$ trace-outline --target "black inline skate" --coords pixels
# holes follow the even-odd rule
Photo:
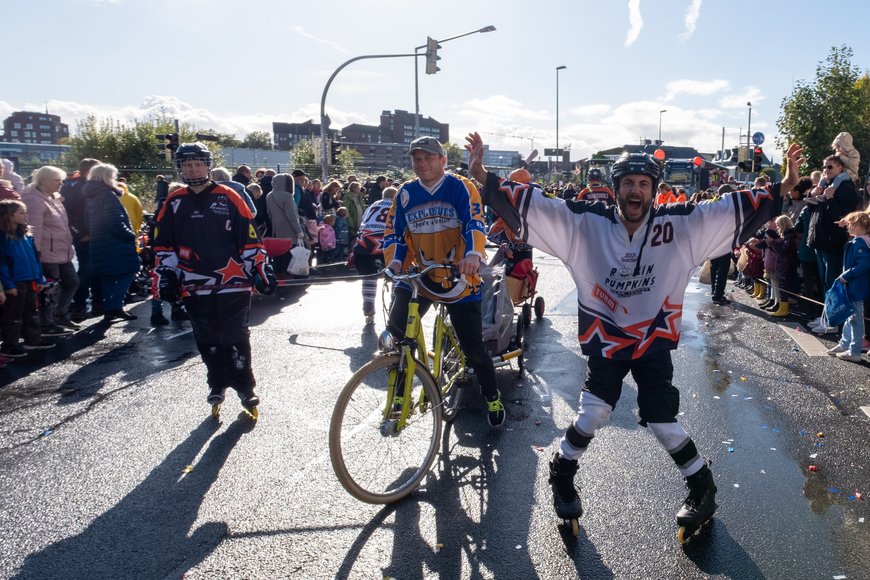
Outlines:
[[[225,393],[226,389],[223,387],[211,387],[206,402],[212,406],[211,414],[215,419],[219,419],[220,415],[220,408],[225,398]]]
[[[676,519],[678,526],[677,538],[680,544],[686,544],[690,539],[704,524],[710,520],[718,507],[715,501],[716,488],[708,461],[697,473],[685,478],[687,488],[689,493],[684,503],[676,515]]]
[[[565,459],[556,451],[549,465],[549,476],[548,483],[552,486],[553,504],[557,515],[566,525],[570,524],[573,536],[579,535],[579,520],[583,512],[581,502],[574,483],[574,477],[578,469],[578,461]]]
[[[246,392],[240,392],[239,394],[244,413],[254,421],[257,421],[259,416],[258,407],[260,403],[259,397],[254,393],[253,389]]]

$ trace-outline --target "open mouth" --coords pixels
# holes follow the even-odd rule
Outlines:
[[[642,211],[643,203],[642,199],[636,198],[630,198],[626,200],[626,207],[631,210],[638,211]]]

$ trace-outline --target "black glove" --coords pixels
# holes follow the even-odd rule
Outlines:
[[[172,268],[157,268],[155,272],[157,276],[157,285],[158,297],[162,300],[172,303],[177,302],[180,298],[180,282],[177,274]]]
[[[258,269],[254,276],[254,287],[259,294],[266,295],[272,294],[277,289],[277,281],[272,266],[269,264],[265,264]]]

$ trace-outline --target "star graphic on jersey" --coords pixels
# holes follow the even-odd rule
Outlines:
[[[247,281],[247,277],[244,271],[242,263],[235,261],[232,257],[228,261],[226,266],[220,269],[216,270],[216,273],[221,275],[221,280],[218,284],[226,284],[234,278],[240,278]]]
[[[511,182],[503,181],[499,189],[507,194],[513,206],[516,208],[518,196],[524,191],[531,188],[528,184]]]
[[[607,358],[614,358],[614,354],[619,351],[634,344],[637,340],[610,334],[606,329],[601,318],[595,317],[592,323],[588,326],[583,334],[577,337],[581,344],[587,344],[601,352],[601,355]]]
[[[641,322],[626,328],[627,332],[641,339],[637,346],[635,356],[642,356],[649,347],[654,343],[657,337],[675,342],[679,340],[679,324],[682,314],[682,304],[671,304],[667,297],[662,307],[658,313],[653,319]]]
[[[742,192],[752,205],[754,209],[758,209],[762,199],[772,200],[773,198],[772,194],[767,190],[762,188],[752,189],[742,191]]]

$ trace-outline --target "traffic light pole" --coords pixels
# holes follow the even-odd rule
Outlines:
[[[325,112],[325,104],[328,91],[334,79],[340,71],[352,63],[360,60],[369,59],[395,58],[402,57],[414,57],[423,56],[415,52],[416,53],[410,54],[365,55],[352,58],[343,63],[332,73],[327,82],[322,93],[320,113],[321,153],[321,160],[322,178],[325,184],[329,176],[328,172],[329,162],[326,140],[327,132],[327,124],[330,122]]]

